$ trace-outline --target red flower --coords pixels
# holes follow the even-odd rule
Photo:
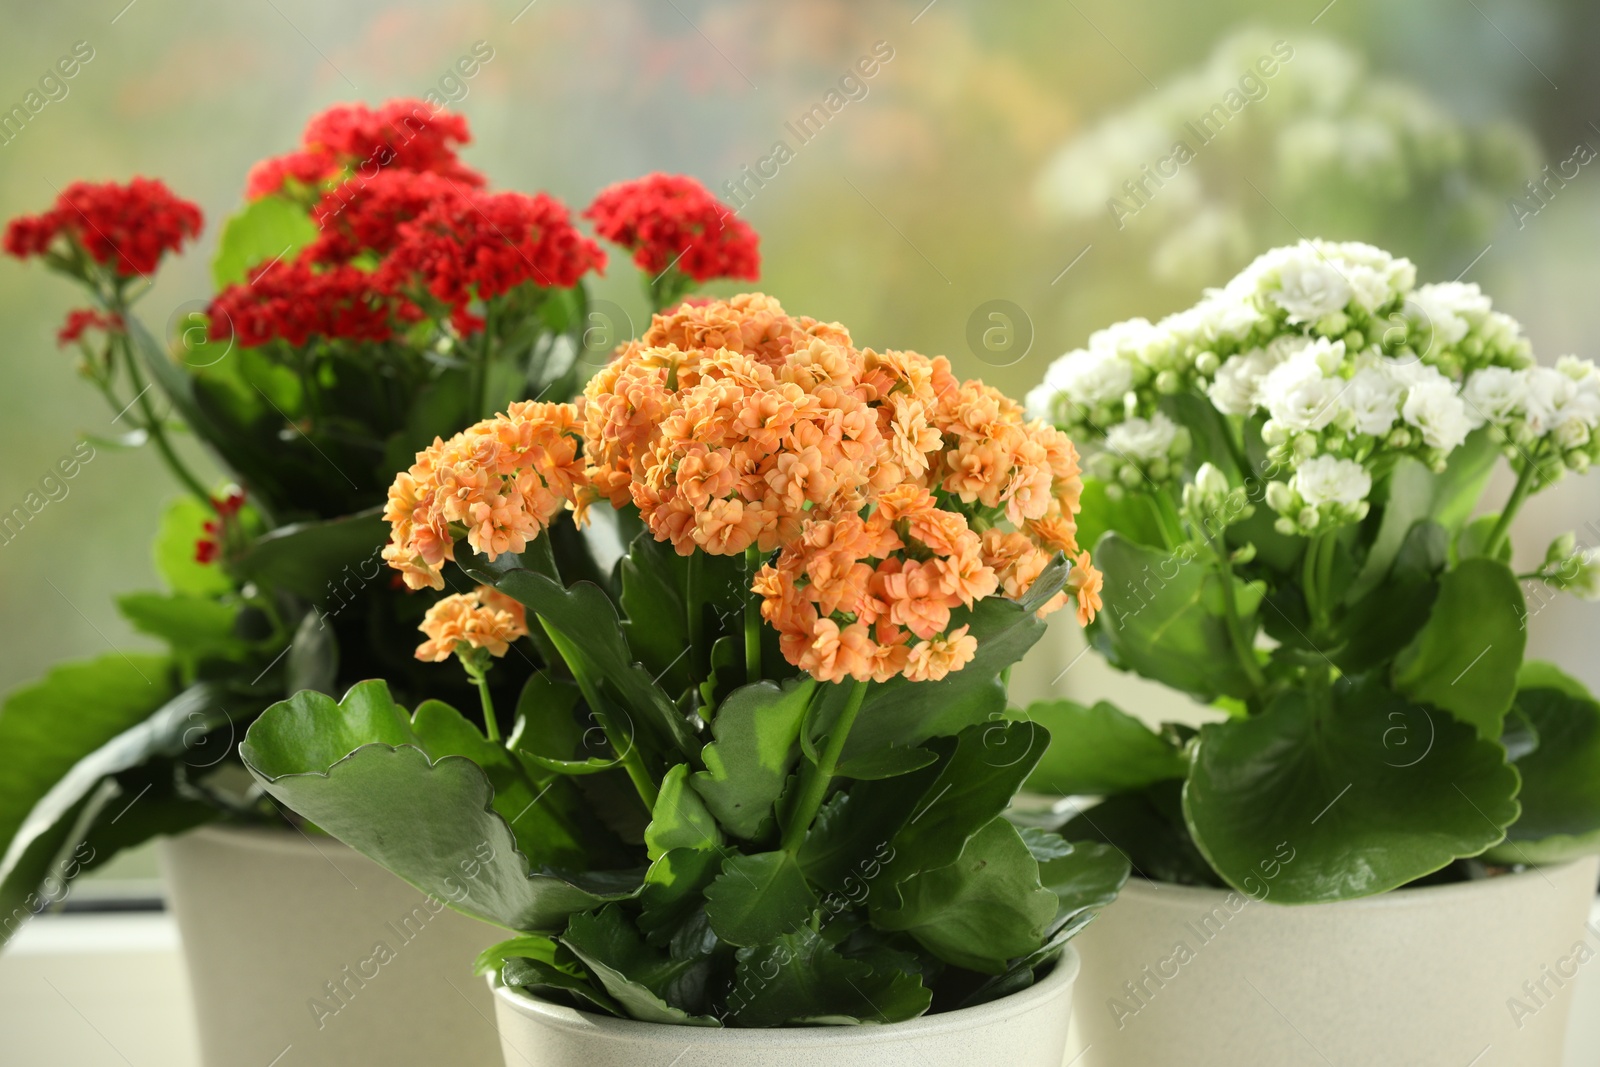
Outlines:
[[[197,563],[208,564],[215,562],[220,554],[220,546],[218,542],[210,539],[201,539],[196,541],[194,558]]]
[[[600,235],[633,251],[636,266],[654,276],[671,266],[700,282],[719,277],[759,279],[759,238],[755,232],[692,177],[654,173],[633,181],[617,183],[601,191],[582,215],[594,221]]]
[[[288,178],[312,186],[344,176],[369,180],[384,169],[434,173],[471,188],[486,184],[483,176],[458,160],[455,146],[470,143],[471,137],[466,118],[439,110],[418,99],[395,99],[375,110],[361,103],[335,106],[312,118],[304,129],[301,150],[260,162],[252,171],[247,184],[247,196],[252,199],[280,191]]]
[[[391,338],[395,324],[418,320],[421,313],[415,306],[378,285],[374,274],[348,264],[317,271],[301,259],[289,264],[270,264],[255,271],[248,283],[231,285],[214,299],[208,311],[211,339],[235,338],[242,347],[256,347],[280,338],[296,348],[305,345],[313,336],[338,340],[381,342]]]
[[[398,242],[400,225],[416,218],[437,201],[462,198],[466,193],[455,181],[439,175],[390,169],[380,171],[370,179],[355,177],[326,192],[311,212],[321,234],[301,255],[316,263],[343,263],[369,250],[385,256]]]
[[[13,218],[6,228],[4,250],[17,258],[46,255],[58,236],[66,236],[99,264],[113,263],[119,275],[150,274],[166,252],[177,252],[185,241],[197,236],[204,222],[198,206],[175,196],[162,181],[135,177],[128,184],[75,182],[62,192],[50,210],[39,216]]]
[[[124,326],[120,315],[107,314],[91,308],[82,308],[70,311],[57,335],[58,346],[63,347],[79,340],[88,329],[96,329],[109,332],[115,330],[120,331]]]
[[[470,193],[437,199],[415,219],[397,228],[398,242],[377,273],[384,284],[399,292],[417,286],[457,311],[475,297],[484,301],[529,281],[543,288],[571,288],[589,269],[603,270],[606,254],[574,228],[567,207],[546,194],[498,193]]]

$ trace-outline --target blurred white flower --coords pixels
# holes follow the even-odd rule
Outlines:
[[[1357,433],[1380,437],[1388,433],[1398,418],[1402,390],[1391,374],[1381,366],[1371,365],[1358,370],[1349,381],[1343,397],[1343,407],[1351,416],[1350,426]]]
[[[1409,388],[1402,410],[1404,421],[1418,429],[1427,445],[1444,453],[1448,453],[1461,445],[1476,425],[1466,404],[1458,394],[1453,383],[1431,367],[1426,370],[1433,370],[1433,379],[1421,381]]]
[[[1076,350],[1055,361],[1048,369],[1043,387],[1064,395],[1068,401],[1088,407],[1119,404],[1126,393],[1133,387],[1134,371],[1129,362],[1110,349],[1093,348]]]
[[[1518,416],[1525,403],[1527,395],[1526,373],[1501,367],[1488,367],[1474,373],[1468,380],[1462,392],[1463,398],[1478,417],[1493,425],[1504,426]]]
[[[1280,266],[1278,287],[1267,294],[1270,299],[1288,312],[1288,321],[1292,323],[1314,322],[1345,307],[1352,297],[1351,285],[1337,268],[1309,246],[1302,246],[1305,252],[1292,258]]]
[[[1366,500],[1372,485],[1371,475],[1363,465],[1353,460],[1324,455],[1307,460],[1293,475],[1290,486],[1308,506],[1317,507],[1327,505],[1354,508]]]
[[[1168,458],[1178,434],[1178,426],[1163,413],[1157,412],[1149,419],[1131,418],[1110,428],[1106,435],[1106,446],[1108,450],[1133,463],[1144,464]]]
[[[1218,370],[1208,390],[1208,395],[1215,407],[1224,414],[1242,416],[1250,414],[1260,403],[1260,384],[1265,375],[1277,365],[1277,361],[1267,350],[1258,348],[1247,353],[1230,357]]]

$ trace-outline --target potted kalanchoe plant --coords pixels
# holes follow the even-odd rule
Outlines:
[[[1554,665],[1526,660],[1525,582],[1594,593],[1594,561],[1563,536],[1529,574],[1511,566],[1510,529],[1525,500],[1600,454],[1600,370],[1571,356],[1541,367],[1517,326],[1470,283],[1416,285],[1413,266],[1367,245],[1315,241],[1266,253],[1220,291],[1154,325],[1141,319],[1112,326],[1054,364],[1029,405],[1087,445],[1083,532],[1106,579],[1092,644],[1114,664],[1218,708],[1210,725],[1153,729],[1107,703],[1038,703],[1030,717],[1076,740],[1048,755],[1030,784],[1037,792],[1090,796],[1061,830],[1066,837],[1116,843],[1138,877],[1085,950],[1084,1034],[1104,1063],[1234,1063],[1242,1052],[1265,1062],[1468,1062],[1490,1045],[1519,1064],[1558,1064],[1572,969],[1594,951],[1583,931],[1600,849],[1600,704]],[[1516,480],[1502,508],[1478,513],[1492,467],[1504,456]]]
[[[1075,600],[1085,622],[1098,608],[1098,575],[1073,535],[1081,480],[1071,441],[981,382],[956,380],[944,358],[856,347],[843,327],[789,314],[759,293],[664,312],[590,381],[578,403],[522,402],[422,451],[389,490],[387,560],[413,589],[460,589],[429,608],[418,658],[454,661],[480,692],[483,723],[436,699],[405,710],[380,680],[357,684],[339,701],[308,690],[268,709],[247,732],[244,762],[278,800],[441,901],[516,935],[484,953],[509,1063],[664,1062],[692,1047],[698,1064],[960,1063],[980,1049],[1018,1067],[1059,1065],[1075,958],[1065,944],[1116,893],[1128,870],[1113,848],[1012,825],[1004,812],[1048,745],[1047,731],[1007,715],[1005,672],[1042,634],[1042,616]],[[552,553],[551,524],[567,513],[634,533],[608,575],[583,579]],[[521,691],[502,698],[496,674],[537,663]]]
[[[492,1063],[500,1054],[477,1012],[444,985],[462,953],[488,943],[478,923],[421,912],[429,935],[396,939],[384,923],[406,924],[421,897],[313,828],[293,827],[243,770],[236,750],[246,724],[272,702],[307,688],[338,694],[360,679],[383,678],[400,700],[473,697],[466,679],[420,663],[402,647],[432,599],[409,595],[383,568],[383,499],[393,473],[430,441],[522,398],[568,399],[632,330],[618,308],[595,309],[584,282],[607,258],[552,196],[493,190],[456,152],[470,137],[465,120],[416,100],[395,100],[376,108],[343,104],[311,119],[298,150],[261,162],[248,177],[245,207],[226,223],[213,265],[215,298],[175,316],[170,349],[145,330],[134,310],[161,261],[200,234],[201,211],[156,180],[70,185],[47,212],[10,222],[4,251],[46,265],[84,287],[93,305],[70,314],[59,338],[129,432],[117,441],[91,437],[81,448],[154,447],[182,489],[156,537],[155,564],[168,589],[119,597],[118,607],[134,628],[171,646],[166,654],[115,654],[55,667],[43,681],[12,694],[1,709],[0,941],[66,894],[70,880],[132,844],[169,834],[164,850],[174,908],[184,934],[204,1056],[211,1067],[266,1063],[293,1042],[295,1062],[341,1064],[372,1055]],[[690,178],[654,175],[604,190],[586,212],[600,235],[633,253],[654,308],[715,277],[757,277],[757,235]],[[564,520],[548,532],[557,555],[575,572],[600,574],[584,535]],[[380,933],[401,958],[369,991],[371,946]],[[496,672],[497,695],[512,700],[533,669],[520,661]],[[202,472],[184,436],[203,444],[221,477]]]

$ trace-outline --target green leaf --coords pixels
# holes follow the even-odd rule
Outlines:
[[[558,944],[551,936],[519,936],[493,944],[481,952],[475,960],[473,974],[481,976],[497,972],[508,959],[515,958],[535,959],[554,963]]]
[[[1002,818],[993,819],[968,841],[955,863],[926,872],[900,886],[903,903],[897,908],[873,908],[873,922],[882,929],[907,932],[943,961],[985,974],[1002,974],[1011,958],[1026,956],[1040,947],[1058,910],[1058,897],[1040,883],[1040,868],[1016,829]]]
[[[204,529],[204,524],[217,518],[212,510],[188,495],[175,499],[166,509],[153,545],[155,567],[172,592],[200,596],[218,596],[232,591],[232,582],[223,568],[214,563],[203,564],[196,561],[196,542],[209,536]]]
[[[525,989],[532,994],[559,1002],[563,995],[572,999],[580,1010],[597,1010],[619,1017],[627,1018],[627,1013],[619,1003],[596,987],[588,977],[574,974],[572,970],[543,959],[524,957],[513,957],[505,961],[501,971],[501,981],[508,987]]]
[[[247,282],[250,269],[277,259],[288,260],[302,247],[316,238],[318,229],[303,206],[285,197],[273,195],[256,199],[226,221],[212,266],[212,278],[219,289],[231,284]]]
[[[1113,846],[1094,842],[1081,842],[1069,845],[1057,838],[1067,848],[1063,855],[1057,849],[1042,855],[1035,842],[1027,842],[1038,864],[1042,884],[1056,896],[1058,904],[1052,928],[1058,932],[1071,925],[1076,931],[1080,919],[1111,904],[1129,877],[1130,867],[1127,859]],[[1027,841],[1027,830],[1022,835]]]
[[[541,671],[529,677],[519,697],[514,728],[508,743],[510,748],[540,767],[568,775],[587,775],[618,768],[620,762],[612,755],[596,756],[580,759],[573,758],[590,738],[591,734],[580,726],[573,713],[582,696],[578,688],[572,681],[552,678],[548,673]],[[596,733],[593,740],[604,741]]]
[[[308,689],[332,696],[338,677],[339,647],[334,631],[315,609],[306,613],[292,638],[286,661],[286,691],[293,692]]]
[[[1083,545],[1095,545],[1107,533],[1113,531],[1138,544],[1158,547],[1165,543],[1162,533],[1147,500],[1139,493],[1125,491],[1119,485],[1117,498],[1113,501],[1103,480],[1084,476],[1077,525],[1078,542]]]
[[[1062,836],[1075,843],[1104,843],[1128,860],[1134,873],[1147,880],[1174,885],[1217,887],[1225,885],[1198,849],[1184,819],[1182,800],[1183,781],[1167,780],[1137,791],[1113,795],[1093,807],[1075,814],[1059,829]]]
[[[1369,681],[1338,684],[1331,700],[1318,707],[1311,692],[1287,692],[1258,717],[1202,727],[1184,797],[1184,810],[1198,847],[1230,886],[1259,897],[1264,883],[1276,902],[1296,904],[1351,899],[1391,890],[1499,843],[1518,815],[1518,777],[1498,743],[1480,739],[1471,727],[1443,713],[1431,712]]]
[[[1488,861],[1511,864],[1554,864],[1600,852],[1600,706],[1579,683],[1547,664],[1532,664],[1523,673],[1524,682],[1547,682],[1552,684],[1521,688],[1516,695],[1515,709],[1529,721],[1538,738],[1538,747],[1517,759],[1516,766],[1522,777],[1521,816],[1509,829],[1507,840],[1486,853]]]
[[[913,892],[918,874],[955,863],[969,841],[1005,810],[1050,743],[1050,733],[1030,722],[999,722],[968,727],[956,739],[954,750],[941,762],[939,775],[925,791],[924,799],[892,837],[893,857],[886,864],[886,873],[873,883],[872,901],[892,907],[896,902],[895,890]]]
[[[1066,700],[1034,703],[1024,713],[1024,718],[1047,729],[1052,742],[1026,784],[1030,791],[1061,795],[1104,795],[1139,789],[1161,780],[1185,777],[1188,762],[1172,743],[1104,700],[1090,707]]]
[[[1040,575],[1020,602],[996,596],[984,599],[970,612],[960,609],[953,613],[951,626],[967,625],[979,648],[973,661],[939,681],[910,682],[900,678],[870,687],[842,755],[845,763],[893,746],[913,747],[932,737],[953,735],[974,724],[994,721],[1004,715],[1007,693],[1000,673],[1020,660],[1044,633],[1045,623],[1036,616],[1038,609],[1064,587],[1070,567],[1060,555]]]
[[[902,1022],[925,1014],[931,1005],[932,995],[915,976],[896,970],[876,970],[865,962],[844,957],[818,933],[806,928],[769,944],[740,950],[728,1010],[740,1027],[768,1027]]]
[[[651,864],[639,897],[641,906],[638,923],[650,944],[660,946],[667,944],[681,925],[703,906],[705,889],[719,873],[724,853],[686,848],[678,848],[666,853]]]
[[[671,1001],[684,980],[695,981],[691,971],[705,967],[701,960],[675,960],[648,946],[618,906],[609,906],[597,912],[573,915],[561,940],[601,983],[629,1016],[640,1021],[692,1026],[721,1026],[714,1017],[691,1014]]]
[[[722,872],[705,891],[707,916],[716,935],[732,945],[749,946],[772,941],[805,925],[818,902],[794,856],[787,852],[778,852],[729,856],[723,861]]]
[[[653,861],[677,848],[716,849],[722,845],[723,839],[720,827],[700,797],[687,783],[690,768],[683,763],[673,767],[663,778],[650,824],[644,833],[649,858]]]
[[[0,947],[24,926],[28,920],[64,898],[72,881],[96,858],[92,848],[86,848],[84,841],[90,823],[119,792],[113,782],[101,780],[98,788],[77,798],[75,802],[48,821],[42,819],[25,834],[15,838],[0,870]]]
[[[184,594],[133,593],[119,596],[116,602],[120,613],[140,632],[159,638],[169,644],[174,657],[189,664],[211,659],[239,659],[249,651],[249,644],[236,635],[235,629],[240,610],[238,605],[226,603],[207,596]]]
[[[735,690],[716,710],[711,726],[714,740],[701,751],[706,770],[696,773],[690,782],[707,807],[730,833],[748,840],[757,840],[771,823],[774,803],[779,799],[797,759],[796,745],[807,710],[818,684],[808,677],[778,685],[767,680]]]
[[[1396,555],[1386,580],[1344,611],[1337,621],[1335,645],[1327,651],[1330,659],[1346,674],[1360,673],[1384,663],[1415,638],[1428,619],[1439,590],[1438,577],[1448,562],[1449,536],[1444,527],[1427,519],[1413,524]]]
[[[1114,664],[1208,702],[1219,694],[1243,698],[1253,693],[1252,683],[1243,669],[1229,637],[1223,609],[1223,576],[1210,561],[1199,558],[1191,545],[1174,553],[1139,545],[1114,532],[1101,539],[1093,555],[1104,576],[1104,609],[1094,627],[1095,643],[1105,651]],[[1235,598],[1246,639],[1253,636],[1263,587],[1258,583],[1247,584],[1234,579]]]
[[[239,576],[272,589],[283,589],[320,605],[354,593],[374,580],[387,581],[380,553],[390,530],[377,507],[336,519],[299,523],[280,527],[257,539],[234,565]]]
[[[619,601],[625,617],[622,628],[630,649],[655,677],[662,678],[668,693],[680,692],[688,686],[691,678],[691,655],[685,655],[684,634],[688,632],[686,610],[682,594],[687,582],[688,560],[678,555],[669,544],[658,542],[647,531],[635,538],[620,563],[621,591]]]
[[[561,799],[560,781],[547,784],[536,799],[502,748],[487,741],[452,709],[435,701],[422,705],[413,720],[390,699],[385,683],[374,681],[355,686],[338,705],[324,695],[306,692],[272,706],[252,725],[239,751],[246,765],[277,800],[422,890],[470,915],[520,931],[554,931],[569,914],[637,893],[637,875],[596,873],[579,882],[544,871],[546,864],[588,869],[587,847],[598,845],[571,830],[574,814]]]
[[[937,754],[925,748],[892,746],[873,752],[865,753],[839,765],[835,772],[835,777],[859,780],[879,780],[901,776],[931,765],[939,760]]]
[[[30,812],[68,773],[74,765],[151,716],[174,696],[171,662],[160,656],[112,654],[91,660],[54,667],[42,681],[13,692],[0,707],[0,753],[5,753],[6,773],[0,776],[0,839],[9,849]]]
[[[1504,564],[1481,558],[1466,561],[1444,575],[1427,624],[1396,658],[1393,673],[1394,688],[1413,701],[1442,708],[1475,727],[1485,739],[1499,739],[1506,711],[1510,708],[1526,643],[1526,605],[1514,574]]]

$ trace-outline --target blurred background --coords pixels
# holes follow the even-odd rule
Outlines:
[[[763,235],[764,287],[795,311],[848,323],[860,343],[949,354],[963,375],[980,375],[1018,397],[1092,330],[1129,315],[1158,316],[1189,304],[1265,248],[1310,236],[1371,241],[1415,260],[1423,280],[1475,280],[1526,327],[1542,357],[1597,353],[1600,210],[1600,72],[1589,53],[1600,10],[1581,0],[1414,0],[1402,5],[1346,0],[1276,3],[1077,0],[979,5],[971,0],[796,0],[780,5],[730,0],[502,0],[448,4],[258,0],[220,6],[157,0],[101,0],[73,5],[11,5],[0,44],[0,113],[21,102],[60,56],[92,54],[58,96],[0,135],[0,216],[40,210],[71,180],[158,176],[205,208],[208,230],[195,250],[165,268],[141,308],[155,331],[209,296],[207,260],[253,161],[292,148],[307,117],[333,102],[436,94],[470,119],[476,139],[464,155],[500,188],[546,189],[579,209],[602,184],[655,169],[694,174],[740,211]],[[154,584],[147,547],[170,486],[151,455],[104,448],[0,553],[0,688],[27,682],[54,660],[140,645],[112,610],[112,595]],[[7,375],[0,396],[0,512],[21,503],[82,435],[111,436],[117,428],[53,341],[73,291],[42,270],[0,260]],[[1534,501],[1519,528],[1518,551],[1532,563],[1557,530],[1577,527],[1581,544],[1600,543],[1600,479],[1571,480]],[[1594,605],[1532,597],[1534,647],[1599,686]],[[1025,685],[1093,697],[1121,684],[1066,634],[1036,654]],[[633,271],[617,256],[600,293],[645,321]],[[471,79],[455,73],[458,58],[490,55]]]

